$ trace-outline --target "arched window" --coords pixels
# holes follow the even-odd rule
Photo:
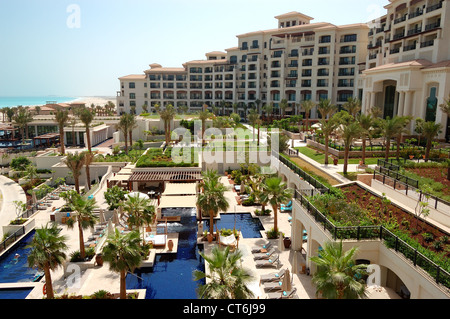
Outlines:
[[[425,121],[430,121],[435,122],[436,118],[437,103],[437,99],[436,95],[437,89],[436,87],[431,87],[430,90],[430,94],[426,101],[426,110]]]

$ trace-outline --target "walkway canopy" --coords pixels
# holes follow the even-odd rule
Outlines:
[[[196,195],[196,183],[168,183],[166,186],[164,193],[162,195],[166,196],[181,195]]]
[[[170,170],[172,171],[157,171],[137,172],[133,172],[129,180],[131,182],[196,182],[202,180],[202,176],[200,171],[176,171]]]

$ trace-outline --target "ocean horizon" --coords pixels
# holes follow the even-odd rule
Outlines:
[[[15,107],[20,105],[24,106],[45,105],[47,101],[55,101],[58,103],[65,103],[75,101],[81,97],[73,97],[51,96],[37,96],[35,97],[0,97],[0,108],[9,107]]]

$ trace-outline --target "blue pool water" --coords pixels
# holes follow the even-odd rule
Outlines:
[[[162,209],[162,216],[176,215],[177,216],[181,214],[181,218],[180,222],[170,222],[168,228],[168,232],[173,233],[177,232],[179,234],[178,249],[176,254],[157,254],[153,268],[144,268],[138,269],[132,274],[128,274],[126,280],[127,289],[146,289],[146,299],[197,299],[196,289],[199,284],[204,284],[203,280],[197,282],[193,280],[193,270],[205,271],[203,258],[199,254],[199,247],[197,244],[197,232],[196,209]]]
[[[220,219],[216,220],[216,224],[218,229],[234,229],[234,227],[238,230],[240,230],[244,238],[262,238],[260,231],[265,230],[258,218],[253,218],[250,213],[237,213],[235,214],[221,214]],[[204,230],[209,230],[209,220],[204,220]]]
[[[27,235],[18,243],[11,249],[0,258],[0,283],[32,282],[36,273],[37,273],[37,269],[35,269],[28,267],[27,257],[30,250],[27,246],[31,243],[35,232],[33,231]],[[13,260],[16,253],[20,255],[17,261]],[[0,294],[0,298],[4,298],[1,296]]]
[[[0,289],[0,299],[25,299],[28,295],[31,292],[32,288],[24,288],[22,289],[18,288],[16,289]]]

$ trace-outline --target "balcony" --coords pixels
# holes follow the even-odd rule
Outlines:
[[[441,8],[442,8],[442,1],[439,3],[426,8],[426,11],[427,13],[430,12],[437,10]]]
[[[403,52],[414,50],[416,49],[416,44],[412,44],[414,45],[408,45],[403,47]]]
[[[396,54],[400,52],[400,47],[398,48],[392,49],[389,51],[391,55],[392,54]]]
[[[297,68],[299,66],[298,63],[291,63],[287,65],[289,66],[287,67],[292,67]]]
[[[421,48],[433,46],[434,44],[434,40],[428,40],[430,41],[421,42],[420,46]]]
[[[438,28],[440,27],[440,22],[434,22],[436,23],[432,23],[425,26],[425,31],[426,31]]]
[[[288,74],[287,77],[288,78],[297,78],[298,76],[298,74],[296,72],[292,72]]]
[[[396,24],[400,23],[404,21],[406,21],[407,17],[407,14],[405,14],[405,15],[401,17],[394,20],[394,24]]]
[[[400,39],[404,37],[404,31],[396,34],[394,34],[393,39],[393,41],[396,40]]]
[[[423,15],[423,10],[418,10],[414,12],[409,14],[408,17],[410,19],[412,19],[419,16]]]
[[[420,28],[416,28],[418,29],[414,29],[408,30],[407,35],[408,36],[409,36],[420,33],[421,31],[422,33],[422,29]]]
[[[369,54],[369,60],[371,60],[376,59],[377,55],[378,54]]]

